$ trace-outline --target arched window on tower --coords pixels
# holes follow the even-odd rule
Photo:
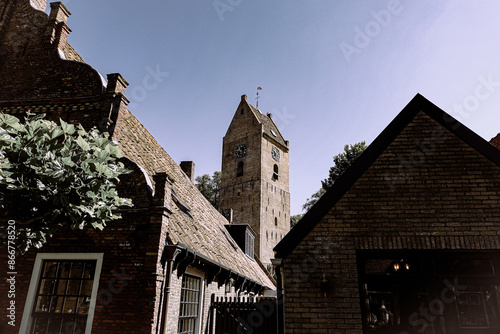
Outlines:
[[[242,161],[240,161],[237,166],[236,176],[239,177],[243,176],[244,166],[244,162]]]
[[[279,165],[275,164],[273,170],[273,174],[272,179],[276,181],[277,179],[278,181],[279,175],[279,171],[278,166]]]

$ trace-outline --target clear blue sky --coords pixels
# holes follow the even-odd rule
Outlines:
[[[342,151],[344,145],[364,140],[369,144],[418,92],[488,140],[500,131],[500,0],[435,1],[351,0],[340,1],[326,0],[305,1],[289,0],[192,0],[188,1],[70,0],[64,2],[72,13],[68,23],[72,31],[68,39],[86,61],[103,74],[119,72],[131,83],[125,94],[132,102],[131,110],[176,161],[193,160],[196,164],[196,175],[211,174],[221,168],[222,139],[243,93],[254,106],[257,86],[261,86],[259,107],[264,112],[270,112],[290,145],[290,188],[293,214],[300,214],[302,205],[320,186],[320,181],[327,177],[333,156]]]

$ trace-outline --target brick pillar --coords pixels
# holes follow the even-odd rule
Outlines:
[[[47,34],[50,38],[50,42],[58,48],[62,50],[65,48],[67,41],[67,37],[72,30],[67,26],[67,20],[71,14],[67,8],[60,2],[50,3],[51,10],[49,16],[49,21],[47,29]]]
[[[71,33],[71,29],[68,27],[66,23],[62,22],[61,22],[56,25],[55,33],[53,43],[56,47],[60,49],[64,49],[67,43],[67,38],[70,33]]]
[[[158,316],[161,314],[161,300],[160,296],[166,280],[165,274],[161,262],[161,253],[164,249],[167,238],[167,232],[168,220],[171,212],[168,208],[171,204],[171,189],[173,180],[169,177],[167,173],[156,173],[153,177],[155,185],[155,191],[153,199],[153,206],[150,211],[150,225],[149,230],[150,236],[148,242],[149,247],[146,252],[146,258],[144,269],[147,276],[144,279],[150,282],[150,287],[146,290],[152,298],[149,305],[153,311],[152,331],[156,332],[159,323],[161,322]]]

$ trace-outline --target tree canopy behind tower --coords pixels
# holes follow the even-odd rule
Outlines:
[[[219,205],[219,196],[221,180],[221,171],[215,171],[212,176],[205,174],[201,176],[196,177],[195,184],[198,189],[204,196],[214,207],[214,208],[218,209]]]

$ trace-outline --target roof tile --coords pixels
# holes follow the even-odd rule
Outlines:
[[[257,262],[249,259],[237,245],[224,227],[228,222],[206,199],[180,168],[154,138],[129,110],[125,108],[118,121],[122,123],[115,139],[126,156],[145,169],[151,181],[155,173],[166,172],[174,181],[172,187],[177,196],[190,208],[189,216],[178,207],[174,206],[172,215],[169,222],[169,234],[173,243],[181,243],[217,262],[269,288],[274,289],[274,285],[267,275],[259,266]]]

